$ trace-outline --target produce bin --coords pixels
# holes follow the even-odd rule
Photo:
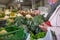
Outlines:
[[[23,29],[20,28],[20,29],[10,32],[6,32],[8,33],[1,35],[0,33],[0,40],[25,40],[26,39],[26,35],[23,30]]]
[[[45,37],[44,38],[34,39],[35,40],[53,40],[53,37],[50,29],[49,27]],[[30,40],[30,34],[29,34],[26,40]]]

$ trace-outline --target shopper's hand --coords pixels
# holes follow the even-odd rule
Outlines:
[[[47,28],[50,27],[51,27],[51,25],[50,21],[45,21],[47,22],[44,22],[40,25],[39,26],[43,31],[47,31]]]
[[[39,26],[43,31],[47,31],[48,25],[44,23],[43,23],[40,25]]]

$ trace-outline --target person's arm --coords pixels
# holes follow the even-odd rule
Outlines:
[[[47,19],[48,20],[55,10],[60,3],[60,0],[58,1],[53,5],[52,5],[48,15],[47,16],[46,20]]]

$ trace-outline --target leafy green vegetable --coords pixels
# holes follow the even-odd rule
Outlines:
[[[14,25],[9,25],[11,26],[8,26],[4,29],[8,32],[16,31],[18,28]]]
[[[41,38],[45,37],[46,33],[47,32],[40,32],[34,35],[31,31],[30,36],[30,40],[34,39],[32,40]]]
[[[42,38],[45,37],[46,33],[47,32],[41,32],[37,34],[36,35],[37,40],[38,38]]]
[[[14,22],[16,26],[19,26],[23,24],[24,22],[24,17],[16,17]]]
[[[33,20],[35,23],[36,21],[36,25],[38,25],[42,23],[43,21],[44,23],[44,19],[45,19],[43,15],[37,15],[39,16],[35,16]]]
[[[24,40],[26,36],[26,35],[23,30],[25,29],[19,29],[21,30],[15,33],[17,35],[15,35],[17,39],[18,37],[18,40]]]

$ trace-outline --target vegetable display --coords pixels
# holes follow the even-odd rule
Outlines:
[[[8,15],[13,17],[12,18],[8,18],[6,21],[6,25],[2,28],[0,28],[0,40],[26,40],[27,36],[26,37],[27,33],[30,33],[30,40],[38,39],[41,38],[45,37],[46,33],[47,32],[44,32],[37,26],[44,22],[45,18],[44,19],[43,15],[38,15],[34,16],[30,15],[31,14],[26,12],[26,15],[24,11],[23,12],[19,12],[16,16],[16,17],[13,18],[14,15],[15,17],[15,14],[16,10],[12,10],[14,11],[10,13],[12,14]],[[1,14],[0,17],[2,17]],[[18,14],[21,13],[20,15]],[[14,13],[13,14],[13,12],[14,12]]]
[[[42,31],[38,26],[39,24],[43,23],[45,19],[44,19],[43,15],[36,15],[38,16],[31,17],[27,18],[29,17],[16,17],[15,20],[15,25],[17,26],[22,25],[26,25],[26,26],[25,30],[26,28],[29,29],[25,31],[32,32],[33,35],[35,35],[40,38],[43,38],[44,36],[39,37],[38,34],[38,33],[43,32],[40,34],[45,35],[44,33],[46,33]]]

